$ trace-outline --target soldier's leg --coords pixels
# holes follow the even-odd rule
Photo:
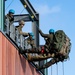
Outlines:
[[[23,50],[20,46],[19,49],[19,53],[23,54],[28,53],[39,53],[37,54],[41,53],[41,51],[35,48],[29,49],[27,49]]]
[[[52,65],[60,61],[59,60],[58,58],[54,58],[52,59],[48,62],[42,66],[37,68],[39,70],[47,68]]]
[[[37,48],[33,48],[31,49],[27,49],[26,48],[25,53],[37,53],[41,52],[35,49]]]
[[[28,54],[28,61],[39,61],[44,60],[50,58],[52,58],[56,55],[52,54],[49,54],[46,56],[39,55],[35,56],[30,56],[32,55]]]

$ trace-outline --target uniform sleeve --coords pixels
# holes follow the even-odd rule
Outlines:
[[[40,29],[39,31],[40,35],[43,37],[48,38],[50,36],[48,34],[44,34]]]
[[[24,37],[28,36],[28,33],[22,32],[22,30],[19,26],[18,29],[18,30],[20,34],[26,36]]]
[[[28,36],[28,33],[27,33],[20,31],[20,35],[21,34],[25,36]]]

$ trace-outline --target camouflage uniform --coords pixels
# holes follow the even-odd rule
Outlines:
[[[22,29],[24,25],[24,21],[22,19],[19,23],[19,26],[16,26],[16,30],[17,28],[20,34],[26,36],[24,37],[28,36],[28,33],[22,32]],[[22,27],[22,25],[23,25],[23,26]]]
[[[32,38],[28,37],[27,40],[27,44],[30,44],[33,49],[35,47],[34,40]]]
[[[54,54],[49,54],[46,56],[44,56],[40,54],[40,55],[33,56],[29,55],[28,56],[28,61],[40,61],[45,60],[49,58],[53,58],[54,56]]]
[[[26,39],[27,43],[27,47],[26,45],[27,49],[28,50],[24,50],[28,52],[35,50],[35,48],[34,37],[33,39],[34,35],[33,33],[29,33],[29,37]],[[28,56],[28,60],[30,59],[29,55],[30,56],[34,57],[36,55],[32,53],[28,53],[27,56]]]
[[[37,69],[39,70],[47,68],[51,66],[56,63],[61,61],[62,63],[64,61],[65,57],[63,54],[59,53],[55,54],[57,55],[54,55],[53,59],[50,60],[50,61],[43,65],[39,67],[38,65]]]
[[[40,33],[42,37],[44,37],[46,42],[44,46],[46,51],[49,52],[52,48],[54,41],[55,37],[54,39],[54,34],[44,34],[40,29],[39,32]]]
[[[12,23],[14,21],[14,17],[12,16],[11,18],[9,14],[8,13],[5,17],[6,20],[8,17],[9,21],[10,22]]]
[[[12,15],[16,12],[12,9],[11,8],[6,16],[5,14],[5,25],[8,25],[9,30],[11,30],[11,25],[13,24],[14,20],[14,16]],[[5,31],[6,30],[6,26],[4,26]]]
[[[8,13],[5,17],[6,20],[8,18],[10,23],[13,23],[14,19],[13,13],[14,15],[15,13],[16,12],[12,9],[10,9]]]
[[[15,27],[17,28],[15,29],[19,29],[18,30],[21,35],[28,36],[28,33],[22,32],[22,27],[20,25]]]
[[[59,58],[54,58],[52,59],[48,62],[42,66],[41,67],[37,66],[37,70],[39,70],[47,68],[52,65],[60,61]]]
[[[32,56],[29,56],[31,58],[29,59],[30,61],[41,61],[41,60],[44,60],[49,58],[54,58],[52,59],[50,61],[40,67],[37,67],[38,70],[45,69],[45,68],[48,68],[50,66],[60,61],[62,62],[63,61],[69,57],[69,52],[70,52],[70,45],[72,44],[70,43],[70,39],[67,37],[67,35],[62,35],[62,37],[65,37],[64,39],[60,38],[60,36],[57,37],[60,38],[61,41],[63,41],[63,44],[62,45],[61,48],[58,48],[58,49],[61,49],[55,52],[54,54],[51,55],[51,54],[46,56],[46,57],[43,57],[44,56],[38,55],[38,56],[32,57]],[[59,42],[60,44],[61,42]],[[58,39],[59,40],[59,39]],[[49,53],[48,54],[49,54]]]
[[[60,61],[63,62],[66,58],[66,61],[69,56],[69,54],[71,46],[70,39],[66,36],[68,35],[64,35],[65,37],[65,41],[64,39],[63,42],[62,46],[58,52],[57,51],[55,55],[54,53],[54,58],[52,59],[48,62],[40,67],[38,67],[39,70],[47,68],[52,65]],[[63,36],[63,35],[62,35],[62,36]]]
[[[43,54],[42,53],[36,56],[29,56],[30,59],[28,59],[29,61],[38,61],[39,60],[40,61],[40,60],[44,60],[45,59],[53,57],[53,54],[50,54],[50,53],[48,54],[48,52],[51,52],[49,50],[51,46],[53,45],[53,41],[54,41],[54,34],[44,34],[40,29],[39,32],[43,38],[43,37],[48,39],[46,39],[46,42],[44,46],[45,47],[46,53]],[[40,51],[40,48],[38,52]],[[46,53],[47,53],[47,54]]]

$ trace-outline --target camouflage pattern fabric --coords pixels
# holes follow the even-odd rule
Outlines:
[[[54,48],[61,54],[62,54],[67,57],[69,55],[71,48],[71,43],[69,37],[65,34],[63,30],[59,30],[55,32],[56,43],[55,41],[54,44]]]

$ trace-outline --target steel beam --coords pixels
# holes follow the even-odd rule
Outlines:
[[[37,13],[34,9],[29,1],[30,0],[20,0],[21,2],[28,12],[32,20],[38,20],[38,18],[36,14]]]
[[[37,21],[33,21],[32,24],[32,30],[35,36],[35,43],[36,47],[39,47],[39,31],[38,33],[39,25],[39,20]],[[39,18],[39,14],[37,14],[38,19]]]
[[[17,14],[19,15],[14,15],[14,22],[19,22],[20,20],[24,20],[25,22],[32,21],[33,21],[30,16],[29,14],[21,14],[23,15]],[[37,21],[36,19],[35,21]]]
[[[30,14],[24,14],[20,15],[14,15],[14,22],[19,22],[20,20],[24,20],[25,22],[29,21],[33,21],[32,20],[29,15]]]

